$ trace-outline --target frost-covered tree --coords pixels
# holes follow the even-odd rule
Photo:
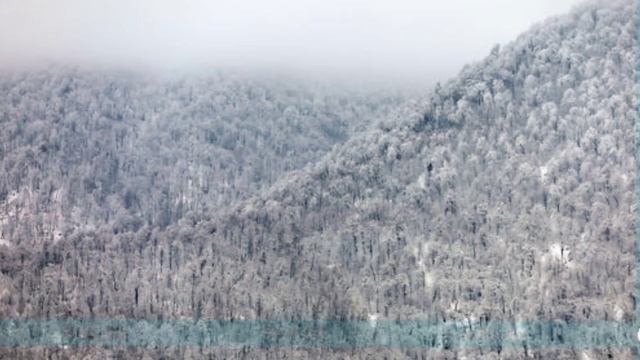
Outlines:
[[[395,116],[352,136],[308,165],[243,198],[253,179],[267,179],[280,159],[319,143],[296,135],[296,125],[316,107],[341,110],[329,123],[347,122],[350,106],[330,97],[293,99],[270,88],[254,91],[233,80],[196,103],[202,88],[179,83],[172,87],[128,91],[163,95],[126,102],[125,85],[106,83],[96,91],[110,101],[81,103],[81,97],[63,98],[71,103],[52,110],[34,95],[50,80],[49,74],[34,76],[38,82],[16,78],[2,87],[7,103],[25,105],[0,108],[7,135],[2,154],[7,176],[2,178],[4,215],[23,220],[29,213],[13,210],[16,205],[40,207],[33,190],[17,197],[13,186],[41,191],[60,203],[62,220],[78,212],[58,189],[57,181],[68,176],[73,197],[92,193],[94,205],[85,207],[86,222],[109,218],[92,228],[73,228],[56,242],[0,246],[0,284],[12,290],[0,293],[0,315],[29,317],[68,316],[227,319],[318,319],[361,320],[371,324],[384,320],[419,319],[461,324],[470,331],[489,321],[512,322],[514,334],[520,321],[541,319],[572,326],[577,321],[623,321],[632,319],[635,307],[634,288],[635,76],[633,1],[587,3],[566,16],[542,22],[510,44],[494,50],[485,60],[465,67],[458,76],[439,87],[421,104],[409,104]],[[491,331],[492,345],[481,349],[453,349],[446,338],[437,348],[414,349],[258,349],[180,348],[169,356],[178,357],[441,358],[633,358],[632,350],[623,348],[573,349],[562,346],[543,350],[523,338],[520,348],[503,346],[513,333]],[[47,117],[47,111],[79,113],[65,130],[86,147],[71,147],[64,160],[78,165],[76,178],[59,169],[41,177],[42,159],[56,160],[67,138],[49,139],[29,129],[34,118]],[[221,106],[220,118],[241,118],[250,109],[268,114],[271,106],[280,110],[267,128],[256,121],[223,122],[200,118],[211,106]],[[48,356],[47,349],[3,349],[11,357]],[[119,201],[126,212],[147,211],[141,224],[130,226],[129,219],[114,209]],[[227,205],[197,202],[208,191],[235,201]],[[125,349],[122,357],[159,356],[153,349]],[[150,185],[153,209],[138,203],[149,200],[132,190]],[[14,232],[27,235],[33,228],[11,220]],[[128,157],[96,149],[128,149]],[[72,82],[55,86],[63,94],[74,88]],[[81,160],[91,151],[95,168]],[[60,357],[85,350],[57,350]],[[202,128],[185,126],[184,117],[191,119]],[[144,145],[144,161],[139,159],[138,143]],[[141,118],[133,124],[127,120],[132,112]],[[94,356],[102,356],[101,349],[87,349]],[[313,136],[328,132],[313,126]],[[112,221],[125,230],[115,234]],[[264,99],[264,107],[249,106]],[[138,171],[150,177],[131,177]],[[325,140],[340,135],[330,131]]]

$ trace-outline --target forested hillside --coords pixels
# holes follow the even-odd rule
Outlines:
[[[186,75],[163,78],[120,72],[90,72],[65,68],[59,68],[41,72],[0,75],[0,158],[2,173],[0,177],[0,240],[14,244],[56,241],[80,229],[89,229],[106,232],[134,231],[145,225],[162,228],[186,216],[196,218],[204,214],[210,215],[226,205],[261,191],[285,174],[318,159],[335,145],[345,141],[353,131],[361,130],[375,120],[390,115],[402,102],[400,95],[368,93],[330,88],[319,84],[310,86],[294,79],[287,81],[267,77],[224,73],[205,76]]]
[[[0,312],[3,316],[174,319],[350,319],[371,320],[422,319],[467,323],[470,333],[476,324],[497,320],[515,321],[530,320],[554,320],[563,323],[591,320],[625,321],[633,318],[635,177],[634,124],[636,117],[635,80],[634,5],[631,0],[594,2],[577,8],[571,14],[539,24],[507,46],[494,48],[483,61],[465,67],[457,77],[433,90],[429,99],[357,134],[305,168],[300,167],[321,150],[306,149],[312,144],[325,150],[361,123],[341,116],[346,112],[354,119],[363,114],[337,101],[328,107],[337,118],[308,132],[314,135],[282,139],[283,148],[264,145],[255,157],[268,150],[276,166],[265,165],[258,178],[268,177],[269,169],[299,169],[223,211],[177,223],[153,221],[162,214],[135,200],[127,201],[126,188],[113,194],[140,211],[148,211],[146,225],[118,233],[102,229],[75,231],[54,243],[44,242],[33,250],[14,245],[1,247]],[[522,348],[505,348],[500,338],[488,349],[428,349],[403,348],[348,350],[318,349],[253,349],[171,348],[171,357],[217,357],[276,358],[288,357],[421,359],[426,358],[632,358],[631,349],[539,349],[524,340]],[[166,115],[150,140],[140,130],[139,148],[130,148],[131,163],[153,166],[136,155],[142,149],[162,154],[187,148],[191,137]],[[160,359],[161,349],[126,350],[84,348],[78,349],[6,349],[12,358],[36,354],[149,356]],[[217,175],[208,185],[214,194],[206,205],[242,198],[226,194],[219,178],[249,187],[253,178]],[[19,161],[26,169],[3,182],[25,181],[38,164],[36,154],[48,153],[52,143],[30,139],[32,163]],[[220,166],[236,159],[223,144],[226,131],[199,134],[198,146],[215,148],[230,159],[214,163]],[[197,170],[169,158],[158,178],[182,177],[182,173],[198,174]],[[97,166],[92,174],[96,193],[118,180],[109,178],[109,167]],[[288,165],[285,148],[311,151],[292,165]],[[96,141],[112,141],[115,150],[133,145],[95,134]],[[17,146],[4,140],[4,160],[16,155]],[[91,136],[101,128],[93,123],[83,130]],[[284,119],[282,127],[292,134],[295,127]],[[180,187],[183,192],[198,184],[195,174],[191,184]],[[164,96],[171,99],[181,92],[168,89]],[[113,104],[114,115],[129,107]],[[162,186],[149,189],[157,200]],[[13,122],[22,112],[4,114]],[[362,100],[370,110],[378,100]],[[81,177],[70,189],[86,186]],[[159,100],[166,108],[158,113],[171,113],[171,106]],[[91,149],[72,147],[84,154]]]

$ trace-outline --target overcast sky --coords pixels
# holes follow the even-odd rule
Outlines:
[[[578,0],[284,0],[0,0],[0,66],[45,63],[120,65],[156,68],[191,68],[223,66],[292,69],[321,73],[327,71],[343,74],[364,74],[368,76],[434,77],[440,80],[455,74],[464,64],[487,55],[494,43],[506,43],[535,23],[551,15],[566,13]]]

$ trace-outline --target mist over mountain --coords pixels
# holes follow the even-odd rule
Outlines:
[[[415,83],[431,89],[433,81],[442,81],[452,76],[467,62],[481,59],[493,44],[507,42],[536,22],[548,16],[564,12],[581,0],[484,0],[480,2],[472,0],[398,0],[394,2],[375,0],[314,0],[301,2],[294,0],[177,1],[169,0],[91,0],[58,0],[54,3],[46,0],[4,0],[0,6],[0,68],[24,68],[48,62],[89,66],[116,66],[140,70],[197,69],[204,67],[225,67],[292,71],[368,81],[386,78]]]
[[[467,324],[469,333],[479,324],[497,320],[516,321],[551,320],[568,325],[582,321],[632,321],[637,301],[634,296],[635,134],[635,4],[630,0],[585,3],[568,14],[542,22],[507,45],[493,48],[484,60],[467,66],[452,80],[436,86],[425,100],[415,101],[391,93],[364,94],[230,77],[178,79],[159,83],[131,76],[54,71],[3,77],[0,81],[1,158],[0,203],[3,236],[0,251],[0,311],[2,317],[48,318],[219,319],[329,319],[370,321],[420,319]],[[411,348],[358,349],[296,348],[289,349],[180,347],[171,349],[43,348],[0,349],[9,358],[56,357],[189,358],[358,358],[419,359],[634,358],[629,348],[575,349],[564,347],[543,350],[524,340],[521,347],[506,347],[507,334],[498,334],[494,345],[486,349]]]

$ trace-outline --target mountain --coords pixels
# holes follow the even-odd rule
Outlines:
[[[317,160],[284,176],[273,185],[208,216],[180,221],[167,227],[147,226],[117,234],[99,230],[76,231],[67,237],[31,249],[13,245],[1,247],[3,295],[0,300],[3,317],[45,317],[166,319],[331,319],[376,322],[387,320],[426,320],[474,327],[494,321],[513,321],[515,332],[518,322],[533,320],[568,325],[589,321],[629,322],[634,317],[635,113],[634,3],[626,1],[586,3],[565,16],[545,20],[505,47],[495,47],[485,60],[465,67],[455,79],[436,87],[424,103],[406,105],[402,111],[375,126],[359,132]],[[300,348],[248,348],[228,349],[189,347],[170,349],[10,349],[6,354],[15,357],[46,353],[61,356],[107,356],[160,358],[169,351],[171,357],[320,358],[633,358],[632,350],[624,347],[575,348],[562,346],[544,349],[525,339],[519,347],[507,347],[507,334],[499,334],[490,348],[366,348],[362,349]]]
[[[0,178],[0,240],[15,244],[27,244],[56,241],[79,229],[118,232],[136,230],[144,226],[165,227],[185,217],[196,218],[264,190],[283,175],[318,159],[335,145],[344,142],[352,133],[389,114],[404,101],[400,94],[360,92],[304,83],[298,80],[273,79],[266,76],[223,73],[198,76],[178,75],[164,77],[118,72],[95,72],[66,68],[54,68],[42,72],[0,75],[0,163],[3,174]]]

